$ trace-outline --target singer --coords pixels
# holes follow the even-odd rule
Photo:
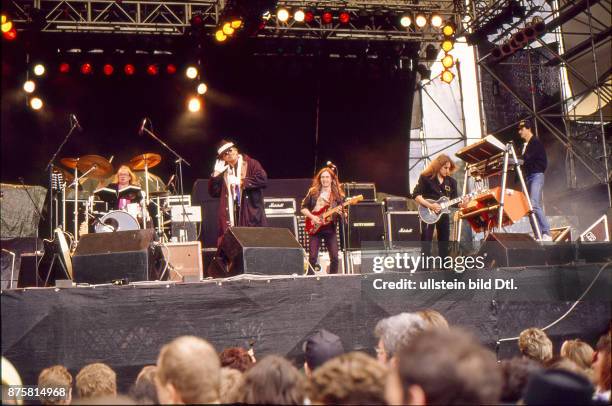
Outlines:
[[[221,243],[222,237],[228,227],[234,226],[249,227],[267,226],[267,222],[264,209],[263,192],[267,182],[267,174],[259,162],[245,154],[240,154],[235,144],[231,141],[223,140],[218,144],[217,153],[217,159],[214,170],[209,182],[209,194],[213,197],[220,197],[220,202],[218,212],[218,229],[217,248]]]
[[[301,204],[301,213],[309,218],[317,225],[322,224],[322,219],[318,216],[327,210],[336,206],[342,204],[345,195],[342,187],[334,170],[335,166],[329,161],[326,166],[317,173],[313,179],[312,184]],[[333,220],[328,224],[323,225],[314,235],[311,235],[309,242],[309,261],[313,269],[317,263],[320,245],[323,240],[328,251],[330,259],[329,274],[336,274],[338,271],[338,242],[336,230],[336,223],[340,217],[339,215],[334,215]],[[313,271],[309,270],[309,274]]]

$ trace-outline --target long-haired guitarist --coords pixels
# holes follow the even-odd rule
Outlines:
[[[440,154],[434,159],[431,162],[420,175],[418,182],[414,189],[413,194],[417,203],[432,210],[436,213],[440,212],[442,208],[439,204],[428,200],[436,201],[442,197],[453,199],[457,197],[457,181],[450,176],[458,169],[449,156],[444,154]],[[444,214],[435,224],[427,224],[421,221],[421,241],[431,241],[433,238],[434,228],[437,232],[437,240],[447,242],[450,238],[450,220],[448,214]],[[464,200],[459,206],[463,205],[468,202]]]
[[[330,265],[329,274],[336,274],[338,271],[338,243],[336,229],[336,223],[341,215],[334,215],[329,223],[325,224],[319,215],[329,209],[342,204],[345,195],[337,176],[331,168],[325,167],[318,172],[313,179],[312,184],[301,204],[301,213],[311,220],[317,226],[321,226],[317,232],[310,236],[309,249],[309,262],[314,267],[317,262],[320,245],[323,239],[330,258]]]

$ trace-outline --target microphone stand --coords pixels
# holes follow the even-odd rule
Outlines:
[[[37,223],[36,227],[35,250],[35,256],[34,254],[35,262],[36,284],[38,288],[40,278],[39,271],[39,262],[38,257],[39,251],[38,244],[39,234],[38,225]],[[44,222],[45,218],[39,210],[27,187],[24,182],[23,178],[19,177],[18,179],[26,193],[33,206],[36,213],[39,219],[38,224],[43,219]],[[53,238],[53,232],[51,237]]]
[[[77,129],[79,127],[78,123],[74,122],[69,115],[69,122],[71,123],[71,127],[69,131],[60,145],[51,158],[44,170],[49,172],[49,209],[50,221],[50,238],[53,238],[54,223],[53,213],[54,209],[53,198],[53,190],[52,186],[53,182],[53,165],[58,155],[76,128]]]
[[[344,248],[343,256],[344,262],[344,274],[352,274],[352,267],[350,267],[348,252],[347,238],[347,234],[346,221],[349,219],[344,217],[344,211],[343,209],[340,217],[340,221],[342,237],[342,244]],[[339,171],[336,165],[328,166],[328,167],[335,172],[337,179],[339,179]]]

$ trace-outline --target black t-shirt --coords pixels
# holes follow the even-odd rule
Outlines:
[[[527,176],[534,173],[544,173],[547,167],[547,159],[546,152],[544,146],[538,138],[534,135],[530,140],[527,145],[526,149],[523,155],[524,163],[523,167],[525,170]]]
[[[445,177],[442,183],[440,183],[437,176],[433,178],[428,176],[420,175],[418,182],[414,189],[413,194],[414,198],[419,195],[426,199],[438,200],[440,197],[445,196],[451,199],[457,198],[457,183],[455,179],[449,176]]]

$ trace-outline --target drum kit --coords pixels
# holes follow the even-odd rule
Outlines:
[[[74,200],[74,241],[78,243],[78,236],[89,232],[90,226],[92,231],[98,233],[114,231],[136,230],[154,225],[160,238],[165,238],[166,225],[171,222],[163,220],[168,217],[170,209],[162,198],[169,196],[170,192],[166,190],[166,184],[157,176],[148,171],[162,162],[160,154],[150,153],[138,154],[126,165],[137,175],[138,181],[143,187],[131,185],[131,191],[141,195],[140,203],[129,203],[119,210],[95,211],[94,200],[110,203],[110,189],[104,187],[113,182],[112,178],[115,174],[112,161],[98,155],[86,155],[76,158],[63,158],[59,160],[63,167],[53,165],[52,188],[61,193],[61,206],[64,229],[66,225],[66,202]],[[86,196],[87,200],[85,207],[85,221],[79,221],[79,193]],[[123,189],[112,195],[116,201]],[[66,194],[68,190],[74,192],[68,199]],[[156,214],[153,219],[149,214],[150,210]]]

